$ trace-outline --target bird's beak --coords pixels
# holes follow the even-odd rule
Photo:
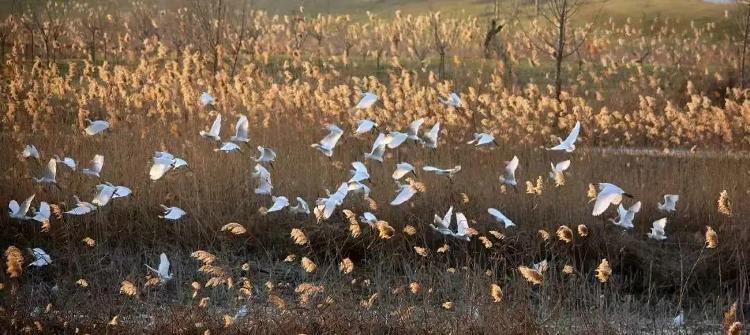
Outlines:
[[[497,146],[499,147],[500,145],[497,141],[493,139],[493,143]]]
[[[634,196],[628,193],[623,193],[623,195],[627,197],[632,199],[633,197],[634,199]]]
[[[415,177],[419,177],[418,176],[415,170],[412,170],[411,172]]]

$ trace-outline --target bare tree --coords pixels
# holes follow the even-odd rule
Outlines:
[[[454,19],[441,20],[439,12],[431,15],[431,24],[434,40],[434,48],[440,57],[439,70],[439,76],[443,79],[445,72],[445,63],[450,42],[456,40],[459,34],[458,21]]]
[[[740,36],[738,55],[738,66],[740,74],[740,87],[744,88],[746,81],[746,62],[748,50],[748,45],[750,42],[750,1],[737,1],[737,16],[736,20],[738,28],[737,32]]]
[[[193,21],[197,24],[199,32],[198,37],[202,43],[199,46],[202,52],[209,54],[211,58],[211,69],[214,74],[219,70],[221,61],[220,48],[226,33],[226,27],[227,5],[224,0],[205,1],[201,0],[190,0],[190,7]]]

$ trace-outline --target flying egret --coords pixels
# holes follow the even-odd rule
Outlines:
[[[517,180],[516,182],[515,172],[519,164],[519,160],[517,156],[514,156],[510,161],[506,161],[505,164],[506,164],[503,175],[499,177],[501,183],[515,187],[517,186]]]
[[[370,132],[373,128],[377,129],[378,128],[378,124],[368,119],[364,119],[362,120],[358,120],[357,123],[357,128],[355,131],[355,135],[359,135],[364,134]]]
[[[398,147],[406,141],[409,137],[410,136],[406,133],[402,133],[397,131],[391,131],[385,138],[384,140],[388,148],[393,149],[397,148]]]
[[[178,220],[188,213],[187,212],[177,207],[168,207],[164,205],[160,205],[160,206],[164,211],[164,215],[157,216],[160,218],[168,220]]]
[[[456,216],[457,228],[455,233],[452,233],[452,236],[458,239],[466,241],[470,241],[470,236],[468,235],[469,231],[468,220],[463,213],[458,212],[454,215]]]
[[[516,226],[514,222],[511,220],[505,215],[497,209],[493,208],[488,208],[488,213],[499,223],[503,224],[506,229]]]
[[[255,194],[260,194],[271,195],[273,187],[271,179],[271,174],[266,168],[257,163],[252,174],[253,178],[257,179],[258,185],[256,189],[254,190]]]
[[[162,285],[172,279],[173,275],[170,271],[170,261],[165,253],[160,253],[160,262],[158,266],[158,270],[153,268],[147,264],[144,264],[149,270],[153,272],[157,275]]]
[[[385,152],[387,140],[386,135],[382,133],[380,133],[374,142],[371,152],[364,155],[366,160],[374,160],[378,161],[382,163]]]
[[[679,314],[673,319],[673,326],[679,328],[684,326],[685,322],[684,311],[680,310]]]
[[[428,148],[431,149],[436,149],[438,145],[438,136],[440,129],[441,124],[438,122],[427,132],[422,140],[422,142],[423,146]]]
[[[438,174],[436,175],[446,176],[450,179],[452,179],[454,175],[460,171],[461,171],[461,167],[462,166],[458,165],[454,167],[449,169],[443,169],[431,166],[425,166],[423,167],[423,171]]]
[[[208,105],[214,105],[216,102],[215,98],[210,94],[208,92],[204,92],[199,96],[199,101],[200,105],[204,107]]]
[[[411,182],[409,178],[407,178],[407,184],[403,184],[396,180],[397,188],[397,196],[389,203],[393,206],[397,206],[402,204],[409,200],[413,196],[418,192],[416,188],[412,186]]]
[[[40,159],[40,155],[37,149],[34,145],[26,145],[23,150],[21,155],[25,158],[34,158],[38,160]]]
[[[132,195],[132,190],[129,188],[125,186],[114,185],[109,182],[104,183],[111,187],[115,188],[115,190],[112,196],[112,200],[113,199],[128,197],[131,193]]]
[[[368,198],[371,190],[368,186],[360,182],[349,182],[348,185],[348,191],[357,194],[362,194],[364,199]]]
[[[33,220],[42,223],[48,222],[51,216],[51,210],[50,205],[46,202],[42,201],[40,204],[39,208],[34,212]]]
[[[458,108],[462,108],[463,106],[460,98],[456,93],[452,92],[448,95],[447,99],[438,98],[440,102],[451,107]]]
[[[150,169],[149,174],[151,180],[155,181],[163,177],[168,171],[172,169],[176,169],[183,166],[187,166],[187,162],[185,160],[178,158],[171,154],[167,152],[161,152],[157,151],[154,155],[153,160],[153,164]]]
[[[251,158],[257,163],[269,163],[272,167],[274,162],[277,155],[276,155],[275,151],[270,148],[263,147],[258,145],[257,149],[259,153],[257,158],[256,157]]]
[[[85,119],[89,125],[85,128],[85,133],[90,136],[92,136],[100,133],[109,128],[110,124],[106,121],[100,120],[96,120],[94,121],[89,119]]]
[[[354,108],[357,109],[366,109],[372,106],[377,102],[378,98],[378,96],[371,92],[364,92],[361,98]]]
[[[294,214],[303,214],[308,215],[310,214],[310,210],[308,204],[305,200],[300,197],[296,197],[297,202],[295,206],[290,206],[288,207],[290,212]]]
[[[473,139],[467,142],[467,144],[473,144],[478,147],[478,146],[487,145],[491,143],[493,143],[498,146],[500,146],[499,145],[492,134],[486,133],[474,133],[473,135]]]
[[[220,151],[228,153],[230,152],[237,151],[241,151],[240,147],[236,144],[232,142],[224,142],[220,148],[215,148],[214,151]]]
[[[614,184],[608,183],[599,183],[598,186],[600,191],[597,195],[595,199],[595,204],[592,213],[593,216],[597,216],[601,214],[608,208],[610,204],[616,205],[620,204],[623,195],[632,198],[633,196],[627,193],[622,189]]]
[[[289,206],[289,201],[287,197],[283,196],[272,196],[273,205],[267,210],[267,213],[278,211],[279,211],[283,209],[288,206]]]
[[[668,194],[664,195],[664,202],[662,203],[658,203],[657,206],[660,211],[664,212],[671,213],[676,211],[676,205],[679,199],[679,195],[673,194]]]
[[[81,169],[82,173],[89,176],[93,176],[99,178],[104,162],[104,156],[99,154],[98,154],[94,156],[94,157],[90,162],[90,167]]]
[[[220,133],[222,117],[221,114],[217,113],[216,117],[208,131],[201,130],[199,133],[202,137],[210,139],[218,142],[221,140],[219,135]]]
[[[311,147],[315,148],[321,152],[328,157],[332,157],[334,148],[341,137],[344,131],[335,124],[328,124],[325,128],[330,132],[318,143],[312,144]]]
[[[416,141],[420,141],[419,134],[419,130],[421,126],[424,122],[424,118],[420,118],[420,119],[415,120],[410,123],[406,131],[406,132],[408,139],[414,140]]]
[[[81,201],[78,196],[74,195],[73,197],[76,202],[76,207],[73,208],[68,211],[65,212],[65,214],[74,215],[78,216],[81,215],[87,214],[97,209],[97,207],[89,202]]]
[[[26,216],[26,215],[31,205],[31,203],[35,197],[35,193],[33,195],[27,198],[24,202],[19,205],[16,200],[11,200],[8,205],[10,218],[24,220],[30,219],[31,218]]]
[[[622,204],[619,204],[618,209],[618,215],[617,220],[610,218],[610,220],[612,223],[625,229],[630,229],[634,228],[633,222],[634,220],[635,214],[639,212],[641,207],[641,202],[639,201],[632,205],[626,210]]]
[[[378,220],[376,216],[373,213],[369,212],[364,212],[362,216],[359,217],[360,222],[363,223],[367,224],[371,227],[375,225]]]
[[[351,164],[354,169],[350,170],[351,177],[347,183],[360,182],[369,180],[370,176],[367,168],[362,162],[356,161],[351,163]]]
[[[231,142],[240,142],[245,143],[249,142],[249,123],[247,117],[243,115],[240,115],[238,120],[235,126],[235,135],[231,136],[230,139]]]
[[[580,122],[576,122],[574,127],[566,138],[566,140],[558,139],[561,143],[556,146],[546,150],[560,151],[573,152],[575,149],[575,143],[579,134],[580,130]]]
[[[56,160],[58,164],[62,164],[66,166],[70,169],[74,171],[76,170],[77,165],[74,159],[70,157],[65,157],[61,158],[57,155],[53,155]]]
[[[38,183],[50,183],[56,185],[56,174],[57,168],[56,170],[57,165],[56,160],[53,158],[49,160],[49,161],[40,178],[33,178],[34,181]]]
[[[652,227],[650,231],[647,235],[649,238],[661,241],[666,239],[667,237],[665,233],[665,229],[667,222],[667,218],[664,218],[657,220],[652,223]]]
[[[416,174],[414,166],[406,162],[401,162],[396,165],[396,170],[393,172],[392,177],[394,180],[398,180],[402,178],[407,174],[411,172],[416,178]]]
[[[429,225],[433,230],[441,234],[446,235],[452,235],[453,233],[450,227],[452,220],[453,210],[453,206],[451,206],[442,218],[435,213],[433,220],[434,225],[432,224]]]
[[[338,205],[342,205],[345,198],[348,193],[348,183],[342,183],[339,187],[336,192],[331,194],[327,189],[326,192],[329,197],[320,198],[316,200],[316,206],[322,209],[324,219],[328,219],[332,215]]]
[[[43,249],[39,248],[34,248],[30,250],[35,260],[27,265],[30,266],[41,267],[52,264],[52,260],[50,256]]]
[[[551,169],[549,176],[552,179],[556,179],[557,175],[561,175],[568,169],[569,169],[571,163],[570,160],[566,160],[556,164],[550,163]]]
[[[110,186],[111,184],[100,184],[96,186],[97,194],[91,203],[99,207],[103,207],[107,205],[114,195],[117,187]]]

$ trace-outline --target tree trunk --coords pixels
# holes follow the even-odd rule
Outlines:
[[[445,56],[446,56],[444,51],[443,51],[441,52],[440,53],[440,70],[439,68],[440,78],[443,79],[444,79],[445,69]]]
[[[558,36],[557,47],[555,53],[555,97],[559,102],[560,98],[562,85],[562,77],[561,73],[562,69],[562,64],[564,56],[565,42],[565,29],[567,17],[567,0],[564,0],[560,12],[558,31]]]
[[[744,30],[743,34],[742,49],[740,57],[740,87],[743,88],[745,87],[746,77],[745,70],[746,64],[746,58],[748,43],[748,38],[750,34],[750,4],[745,8],[747,8],[744,22],[743,26]]]

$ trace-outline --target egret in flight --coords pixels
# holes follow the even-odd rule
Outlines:
[[[360,182],[349,182],[348,185],[348,191],[357,194],[362,194],[364,199],[368,198],[371,190],[368,186]]]
[[[396,197],[389,203],[393,206],[397,206],[403,204],[414,196],[418,191],[412,184],[412,180],[409,178],[407,178],[407,183],[403,184],[396,180],[397,188],[397,193]]]
[[[329,195],[326,197],[320,198],[316,200],[316,206],[322,210],[323,216],[324,219],[328,219],[332,215],[336,208],[338,206],[342,204],[348,192],[348,183],[342,183],[338,188],[336,192],[331,194],[327,189],[326,192]]]
[[[561,142],[557,146],[547,149],[547,150],[572,152],[575,150],[575,143],[578,137],[580,130],[580,122],[576,122],[574,127],[566,138],[565,140],[557,139]]]
[[[42,201],[40,204],[39,208],[34,212],[33,220],[42,223],[48,222],[51,216],[51,209],[50,205],[46,202]]]
[[[305,200],[300,197],[296,197],[297,202],[295,206],[289,206],[289,211],[293,214],[303,214],[308,215],[310,214],[310,210],[308,204]]]
[[[334,124],[330,124],[325,127],[330,132],[318,143],[310,145],[315,148],[321,152],[328,157],[332,157],[334,148],[343,134],[343,130]]]
[[[599,183],[598,186],[599,190],[600,190],[595,199],[595,204],[592,213],[593,216],[597,216],[601,214],[608,208],[610,204],[617,205],[621,203],[623,196],[627,197],[632,198],[633,196],[627,193],[622,189],[614,184],[608,183]]]
[[[498,142],[497,142],[492,134],[486,133],[474,133],[473,137],[474,138],[466,143],[468,144],[472,144],[478,147],[478,146],[487,145],[491,143],[493,143],[498,146],[499,146]]]
[[[243,115],[240,115],[235,127],[235,135],[231,136],[230,139],[231,142],[240,142],[245,143],[249,142],[249,123],[247,117]]]
[[[199,101],[200,105],[204,107],[208,105],[214,105],[216,102],[215,98],[210,94],[208,92],[204,92],[199,96]]]
[[[149,174],[151,180],[155,181],[161,178],[171,169],[176,169],[183,166],[187,166],[187,162],[180,158],[178,158],[167,152],[161,152],[157,151],[154,155],[153,160],[153,164],[150,170]]]
[[[504,162],[506,165],[504,171],[503,176],[499,177],[501,183],[515,187],[517,186],[517,180],[516,182],[515,172],[519,164],[519,160],[517,156],[515,156],[509,161]]]
[[[98,134],[102,132],[110,127],[110,125],[107,121],[99,120],[95,120],[95,121],[88,119],[86,119],[88,125],[85,129],[85,133],[90,136],[92,136]]]
[[[436,214],[434,215],[433,222],[434,224],[429,225],[433,230],[441,234],[446,235],[452,235],[453,233],[450,227],[452,220],[453,210],[453,206],[451,206],[442,218]]]
[[[460,98],[456,93],[452,92],[448,95],[447,99],[438,98],[440,102],[448,106],[456,108],[462,108],[463,106]]]
[[[657,206],[660,211],[664,212],[671,213],[676,211],[676,205],[679,199],[679,195],[673,194],[668,194],[664,195],[664,202],[662,203],[658,203]]]
[[[652,227],[649,233],[647,233],[647,236],[652,239],[659,240],[657,241],[665,240],[667,237],[665,233],[665,229],[667,222],[667,218],[664,218],[657,220],[652,223]]]
[[[89,202],[81,201],[78,196],[74,195],[73,197],[76,203],[76,207],[73,208],[65,212],[65,214],[80,216],[81,215],[87,214],[97,209],[97,207]]]
[[[632,205],[626,210],[622,204],[619,204],[618,209],[618,215],[616,220],[611,218],[609,219],[612,223],[625,229],[630,229],[634,228],[633,222],[634,220],[635,214],[639,212],[641,207],[641,202],[639,201]]]
[[[497,209],[493,208],[489,208],[488,213],[499,223],[503,224],[506,229],[516,226],[514,222],[511,220],[505,215]]]
[[[104,156],[97,154],[90,162],[90,167],[81,169],[81,172],[86,175],[95,177],[99,178],[104,162]]]
[[[240,147],[236,144],[232,142],[224,142],[220,148],[215,148],[214,151],[220,151],[228,153],[230,152],[237,151],[241,151]]]
[[[451,235],[459,240],[470,241],[470,236],[468,235],[469,231],[468,220],[463,213],[459,212],[455,213],[457,226],[456,232]]]
[[[364,92],[361,98],[354,108],[357,109],[366,109],[372,106],[377,102],[378,98],[378,96],[371,92]]]
[[[371,227],[375,225],[378,220],[376,216],[373,213],[369,212],[364,212],[362,216],[359,217],[360,222],[363,223],[367,224]]]
[[[441,176],[446,176],[450,179],[452,179],[454,175],[460,171],[461,171],[461,167],[462,166],[458,165],[454,167],[449,169],[443,169],[431,166],[424,166],[422,171],[434,173]]]
[[[97,195],[95,197],[92,201],[93,204],[99,207],[103,207],[107,205],[114,195],[116,190],[116,187],[111,186],[107,184],[100,184],[96,186],[97,191]]]
[[[38,183],[49,183],[57,186],[56,181],[56,174],[57,168],[56,170],[57,165],[56,160],[53,158],[49,160],[49,161],[42,174],[41,178],[33,178],[34,181]]]
[[[570,160],[566,160],[556,164],[550,163],[551,169],[549,176],[552,179],[556,179],[557,176],[561,175],[568,169],[569,169],[571,163]]]
[[[386,146],[387,141],[386,134],[380,133],[374,142],[371,152],[364,155],[366,160],[374,160],[378,161],[382,163],[384,157]]]
[[[419,130],[421,126],[424,122],[424,118],[420,118],[420,119],[415,120],[410,123],[406,131],[407,137],[412,140],[416,141],[420,141],[419,134]]]
[[[27,198],[24,202],[19,205],[16,200],[11,200],[8,205],[10,218],[24,220],[30,219],[26,215],[31,205],[31,203],[35,197],[35,193],[33,195]]]
[[[416,177],[416,174],[414,166],[406,162],[401,162],[396,165],[396,170],[393,172],[392,177],[394,180],[398,180],[404,177],[406,174],[411,173]]]
[[[351,177],[347,183],[360,182],[369,180],[370,176],[367,168],[362,162],[356,161],[351,163],[351,164],[354,169],[350,170]]]
[[[25,158],[34,158],[38,160],[40,159],[40,155],[37,149],[34,145],[26,145],[23,150],[21,155]]]
[[[188,213],[187,212],[177,207],[168,207],[164,205],[160,205],[164,212],[164,214],[158,217],[164,219],[169,220],[178,220]]]
[[[264,147],[258,145],[257,149],[259,153],[257,157],[253,157],[252,159],[257,163],[269,163],[272,167],[274,162],[277,155],[273,149]]]
[[[440,129],[441,124],[438,122],[427,132],[422,140],[422,143],[424,147],[431,149],[436,149],[438,145],[438,137]]]
[[[256,195],[257,194],[271,195],[273,187],[271,179],[271,174],[266,168],[257,163],[251,176],[256,179],[258,185],[254,191]]]
[[[220,133],[222,117],[221,114],[217,113],[216,117],[208,131],[201,130],[199,133],[202,137],[210,139],[218,142],[221,140],[219,135]]]
[[[52,264],[52,260],[50,256],[43,249],[39,248],[34,248],[30,250],[34,258],[33,262],[29,263],[28,266],[42,267],[48,265]]]
[[[69,157],[65,157],[61,158],[57,155],[53,155],[56,160],[58,164],[62,164],[68,167],[70,170],[75,171],[77,166],[76,162],[73,158]]]
[[[368,119],[364,119],[362,120],[358,120],[357,123],[357,128],[355,131],[355,135],[359,135],[364,134],[370,132],[373,128],[376,129],[378,128],[378,124]]]
[[[283,196],[272,196],[273,205],[267,210],[267,213],[278,211],[279,211],[283,209],[288,206],[289,206],[289,201],[287,197]]]
[[[170,271],[170,261],[165,253],[160,253],[160,262],[158,266],[158,270],[153,268],[147,264],[144,264],[148,269],[158,276],[161,284],[165,283],[172,279],[173,275]]]

